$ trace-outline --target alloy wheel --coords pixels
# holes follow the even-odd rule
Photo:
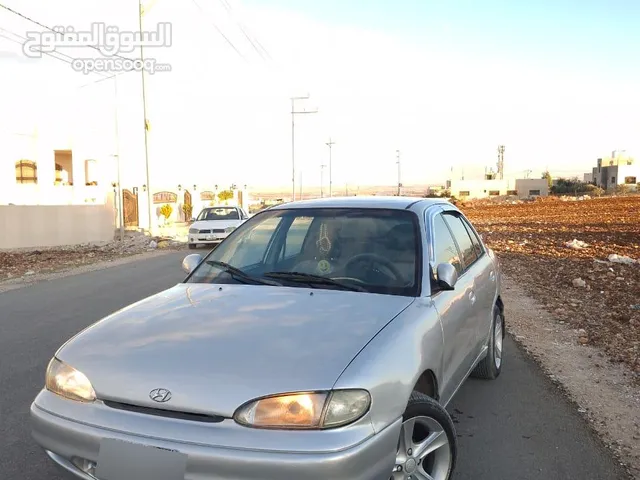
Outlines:
[[[389,480],[447,480],[451,465],[452,457],[448,437],[442,425],[434,418],[422,416],[407,419],[402,425],[394,470]]]
[[[494,355],[495,365],[497,369],[500,369],[502,361],[503,345],[503,323],[501,315],[497,315],[495,320],[494,339]]]

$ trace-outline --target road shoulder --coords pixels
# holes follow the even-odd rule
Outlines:
[[[11,278],[4,281],[0,282],[0,293],[26,287],[38,283],[104,269],[150,259],[173,253],[177,253],[175,249],[161,249],[122,257],[111,260],[100,261],[49,273],[36,273],[32,275]]]
[[[559,323],[542,305],[532,298],[512,279],[505,276],[503,286],[507,328],[519,345],[540,365],[543,370],[567,397],[575,403],[578,410],[627,470],[633,478],[640,478],[640,388],[632,385],[633,372],[624,365],[611,363],[597,347],[579,344],[577,331],[567,324]]]

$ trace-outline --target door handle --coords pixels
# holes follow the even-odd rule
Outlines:
[[[474,292],[473,291],[469,293],[469,299],[472,304],[474,304],[476,300],[476,296]]]
[[[495,272],[493,271],[491,271],[489,275],[489,277],[491,281],[495,281]]]

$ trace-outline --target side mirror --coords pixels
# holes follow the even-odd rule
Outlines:
[[[182,268],[185,273],[189,274],[202,262],[203,258],[200,254],[190,254],[184,258],[182,264]]]
[[[191,223],[192,223],[196,221],[196,219],[197,218],[193,217],[190,219]]]
[[[458,279],[458,273],[456,267],[449,263],[442,263],[437,266],[437,280],[438,284],[442,289],[447,290],[454,290],[456,284]]]

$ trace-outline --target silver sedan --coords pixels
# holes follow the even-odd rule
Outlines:
[[[182,265],[189,274],[183,282],[110,315],[73,337],[56,352],[47,369],[45,385],[30,407],[33,436],[53,461],[78,478],[89,480],[280,480],[285,479],[328,480],[450,479],[456,462],[456,433],[445,408],[468,375],[494,380],[502,371],[504,323],[498,260],[463,214],[445,201],[395,197],[354,197],[301,201],[270,208],[249,219],[206,256],[188,255]]]

